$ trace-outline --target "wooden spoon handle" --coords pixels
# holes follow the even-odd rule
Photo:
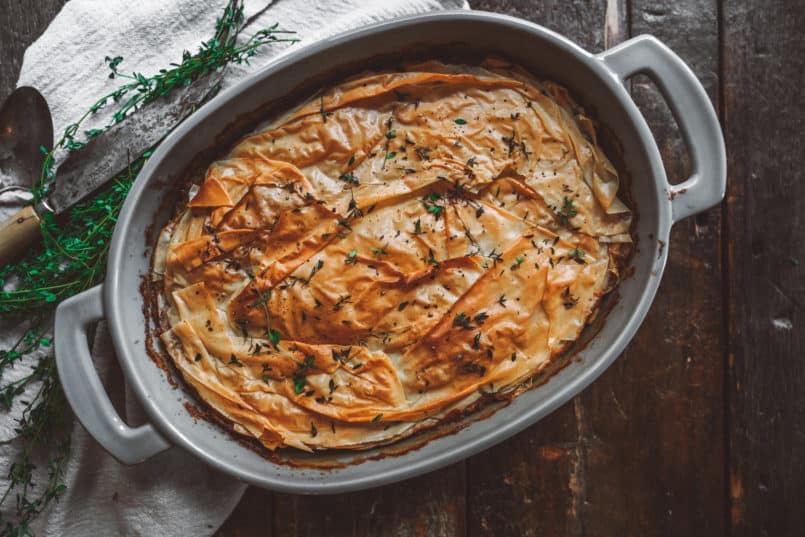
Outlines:
[[[40,233],[40,219],[31,205],[23,208],[3,223],[0,226],[0,267],[12,261],[36,240]]]

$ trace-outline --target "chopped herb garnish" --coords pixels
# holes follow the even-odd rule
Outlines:
[[[498,262],[502,262],[502,254],[496,252],[496,249],[494,249],[485,257],[492,259],[495,266]]]
[[[396,156],[396,152],[388,152],[385,157],[386,160],[391,159],[395,157]]]
[[[313,277],[324,265],[324,261],[320,259],[317,262],[311,270],[309,276],[305,279],[301,280],[304,285],[308,285]]]
[[[311,429],[310,431],[311,437],[316,437],[318,433],[317,429],[314,423],[312,421],[311,424]]]
[[[242,361],[241,363],[234,354],[231,354],[229,364],[238,366],[239,367],[243,367]]]
[[[383,415],[382,413],[377,415],[373,418],[372,423],[381,421]]]
[[[431,192],[423,198],[423,203],[425,207],[427,212],[433,214],[438,220],[444,210],[444,207],[435,203],[436,201],[441,199],[441,195],[435,192]]]
[[[258,299],[249,305],[253,308],[264,306],[267,302],[271,295],[272,289],[267,289],[265,293],[261,294],[255,286],[255,291],[258,296]]]
[[[303,361],[297,363],[298,369],[294,376],[294,385],[295,393],[298,394],[302,393],[306,385],[306,380],[305,376],[308,370],[314,367],[315,356],[311,355],[306,355]],[[314,393],[312,390],[305,394],[305,396],[309,396]]]
[[[353,153],[350,158],[348,162],[348,166],[352,166],[354,164],[355,160],[355,156]]]
[[[346,182],[350,184],[359,185],[360,183],[358,179],[350,172],[345,172],[345,173],[339,176],[339,179]]]
[[[430,156],[431,148],[428,146],[418,146],[415,150],[415,152],[420,159],[423,160],[429,160]]]
[[[511,136],[501,136],[502,141],[506,143],[508,147],[508,152],[509,156],[511,156],[517,144],[515,137],[517,133],[513,131]]]
[[[391,139],[396,138],[396,133],[395,129],[390,129],[390,130],[386,132],[385,136],[387,139]]]
[[[487,320],[489,316],[485,311],[481,311],[476,314],[473,319],[478,325],[481,325]]]
[[[471,363],[466,363],[461,366],[463,370],[468,373],[476,374],[481,377],[483,377],[487,371],[486,367],[476,363],[470,362]]]
[[[351,298],[351,295],[347,294],[348,295],[341,296],[338,301],[334,304],[333,309],[335,311],[339,311],[342,307],[344,304],[349,302]]]
[[[262,307],[266,323],[265,332],[270,339],[271,331],[271,322],[269,308],[267,302],[271,295],[271,289],[267,289],[266,292],[261,294],[253,279],[251,284],[258,297],[258,300],[251,304],[251,307]],[[247,335],[245,328],[243,330],[245,335]],[[251,275],[249,276],[253,278],[255,276]]]
[[[426,203],[427,212],[428,212],[435,215],[438,220],[439,217],[443,211],[443,207],[436,205],[427,205]]]
[[[569,287],[566,287],[562,294],[563,302],[563,306],[567,309],[571,309],[576,305],[578,301],[578,297],[571,295]]]
[[[398,307],[398,311],[402,311],[406,308],[409,303],[408,301],[404,301],[400,303]]]
[[[584,261],[585,253],[582,249],[577,248],[573,248],[568,251],[568,256],[575,261],[580,264],[584,264],[586,263],[585,259]]]
[[[505,304],[507,300],[505,294],[502,294],[499,298],[497,302],[498,302],[498,304],[505,308],[506,307]]]
[[[374,247],[370,248],[376,258],[382,255],[388,255],[388,253],[386,249],[388,245],[387,243],[380,248]]]
[[[280,335],[278,331],[273,329],[272,328],[269,332],[269,341],[275,346],[279,343],[280,339]]]
[[[465,329],[471,329],[471,318],[463,312],[459,312],[454,318],[452,323],[454,327],[461,327]]]
[[[515,263],[511,265],[510,270],[514,270],[518,269],[525,259],[525,257],[521,256],[517,256],[515,259]]]
[[[361,208],[357,204],[353,196],[352,188],[350,189],[351,199],[348,205],[348,216],[351,218],[359,217],[363,216],[363,212]]]
[[[457,124],[460,125],[464,125],[467,123],[466,120],[465,120],[461,118],[457,118],[453,121]]]
[[[347,255],[344,262],[347,264],[355,264],[356,262],[357,250],[351,250]]]
[[[472,348],[476,350],[480,349],[480,342],[481,334],[482,333],[478,332],[474,335],[473,339]]]
[[[577,215],[578,214],[573,204],[573,200],[567,197],[564,197],[563,206],[557,215],[562,225],[567,225],[569,219]]]
[[[414,233],[415,235],[419,235],[423,234],[423,233],[421,229],[421,222],[419,218],[415,221],[414,226]]]

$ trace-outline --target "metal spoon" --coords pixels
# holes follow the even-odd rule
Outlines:
[[[40,148],[50,149],[53,143],[53,129],[50,111],[45,98],[33,87],[20,87],[10,94],[0,109],[0,194],[9,190],[24,190],[29,191],[34,183],[39,180],[42,162],[44,157]]]

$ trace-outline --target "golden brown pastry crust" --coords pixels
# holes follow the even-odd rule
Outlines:
[[[160,337],[174,364],[201,399],[232,424],[233,429],[271,449],[288,446],[304,450],[365,447],[399,439],[479,400],[481,392],[509,392],[547,367],[579,334],[618,274],[617,254],[630,239],[631,212],[618,197],[619,175],[596,142],[593,125],[559,84],[535,80],[517,67],[491,58],[478,67],[425,61],[393,73],[369,74],[338,84],[237,144],[225,160],[214,162],[188,203],[161,233],[154,256],[154,275],[163,282],[161,309],[169,327]]]

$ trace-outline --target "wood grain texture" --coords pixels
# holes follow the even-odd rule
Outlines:
[[[587,450],[585,528],[595,528],[596,535],[665,535],[708,536],[724,534],[724,495],[723,367],[724,353],[722,272],[720,262],[720,212],[719,208],[681,222],[674,227],[669,246],[669,263],[649,315],[628,349],[609,370],[580,397],[591,441]],[[715,0],[648,1],[634,0],[630,3],[631,35],[650,33],[661,39],[691,66],[716,104],[718,95],[718,10]],[[691,173],[686,150],[665,101],[645,76],[632,79],[632,95],[654,132],[670,181],[681,182]]]
[[[274,514],[273,505],[273,493],[254,487],[250,487],[236,508],[225,523],[216,534],[216,537],[271,537],[273,533]]]
[[[589,420],[587,404],[583,398],[576,398],[556,412],[524,432],[468,461],[468,536],[483,536],[586,535],[589,531],[590,517],[589,486],[590,452],[599,448]],[[612,46],[626,37],[628,29],[626,2],[612,0],[608,2],[570,1],[531,2],[526,0],[501,2],[488,0],[475,3],[473,7],[511,14],[537,23],[559,32],[591,51],[602,51],[605,44]]]
[[[727,206],[677,224],[671,237],[669,266],[653,308],[634,342],[614,366],[582,395],[524,433],[464,463],[406,482],[361,493],[313,498],[250,490],[218,535],[225,537],[333,535],[381,536],[544,535],[670,535],[795,536],[805,527],[805,512],[796,506],[805,489],[801,460],[805,452],[805,374],[803,363],[805,308],[805,185],[799,163],[804,159],[800,128],[805,119],[800,81],[805,64],[805,7],[797,0],[716,2],[703,0],[543,0],[477,0],[472,7],[524,17],[567,35],[596,52],[631,35],[653,32],[691,64],[715,102],[723,96],[722,113],[728,150],[730,175]],[[0,99],[13,89],[24,51],[56,13],[65,0],[0,0]],[[678,182],[687,175],[690,166],[669,112],[647,78],[633,80],[633,94],[657,137],[670,179]]]
[[[805,526],[805,511],[799,506],[805,493],[805,389],[805,201],[804,146],[802,142],[805,53],[805,9],[801,1],[754,2],[724,3],[724,116],[730,177],[728,195],[729,334],[730,456],[729,480],[731,536],[802,536]]]
[[[465,482],[465,467],[463,462],[437,472],[388,486],[356,493],[326,496],[275,495],[275,536],[317,537],[321,536],[336,537],[388,536],[403,537],[429,537],[464,535],[465,506],[464,500]]]
[[[715,535],[723,532],[724,511],[722,278],[719,270],[720,212],[716,210],[702,217],[679,224],[674,232],[670,246],[673,256],[651,314],[631,346],[608,372],[570,405],[494,451],[495,456],[470,461],[468,481],[484,485],[470,491],[469,512],[480,515],[469,524],[470,535],[588,534],[601,535]],[[584,9],[554,10],[552,5],[532,6],[530,13],[518,4],[515,11],[573,38],[589,49],[598,50],[625,38],[631,21],[631,35],[654,33],[682,55],[700,76],[713,98],[718,96],[718,45],[716,2],[632,2],[624,18],[619,6],[583,3]],[[664,100],[644,78],[634,82],[633,95],[652,128],[673,182],[685,179],[689,169],[684,148]],[[502,462],[490,471],[488,459]],[[620,25],[621,33],[610,30]]]

